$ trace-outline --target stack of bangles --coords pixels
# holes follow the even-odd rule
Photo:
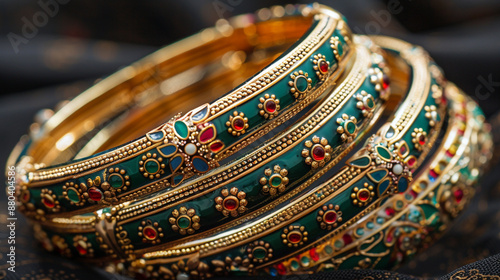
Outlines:
[[[276,7],[218,22],[215,27],[162,49],[101,81],[51,114],[47,110],[11,153],[8,165],[16,165],[16,193],[20,209],[34,226],[34,233],[45,249],[65,256],[106,266],[116,272],[134,276],[162,279],[200,279],[222,275],[279,275],[311,273],[325,270],[364,268],[388,269],[396,267],[441,236],[474,195],[476,183],[492,154],[492,139],[482,111],[471,99],[443,77],[441,70],[420,47],[390,37],[353,35],[341,15],[327,6],[309,5]],[[185,114],[176,113],[186,109],[193,109]]]

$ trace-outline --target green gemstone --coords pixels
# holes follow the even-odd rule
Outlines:
[[[328,254],[332,254],[334,250],[333,249],[330,245],[326,245],[324,248],[324,251]]]
[[[366,225],[367,228],[369,229],[373,229],[374,227],[374,226],[373,222],[368,222]]]
[[[111,187],[115,188],[119,188],[123,186],[124,182],[122,177],[116,174],[113,174],[109,176],[108,181],[111,186]]]
[[[399,200],[396,202],[396,208],[401,209],[404,205],[403,201]]]
[[[302,265],[306,267],[309,266],[310,262],[310,260],[307,256],[303,256],[301,259],[301,261]]]
[[[342,248],[344,244],[342,240],[337,240],[334,242],[334,246],[337,248]]]
[[[377,146],[376,149],[377,152],[380,157],[387,161],[391,160],[392,159],[392,155],[391,154],[387,148],[381,146]]]
[[[191,220],[187,217],[180,217],[177,222],[178,226],[182,229],[185,229],[189,227],[191,223]]]
[[[266,249],[262,248],[255,248],[257,249],[253,250],[253,254],[254,258],[259,259],[264,259],[266,257],[267,253]]]
[[[379,184],[378,191],[379,196],[381,196],[385,193],[387,189],[390,185],[391,184],[391,180],[390,179],[386,179],[381,183]]]
[[[271,181],[271,185],[274,187],[278,187],[280,184],[281,186],[282,180],[279,176],[276,176],[272,178]]]
[[[372,180],[378,183],[379,182],[388,174],[388,171],[384,169],[380,169],[378,170],[372,171],[368,173]]]
[[[372,98],[367,98],[366,101],[366,106],[370,109],[372,109],[374,106],[374,102]]]
[[[189,132],[187,124],[182,121],[176,121],[174,124],[174,128],[176,133],[180,138],[184,139],[188,137],[189,136]]]
[[[69,189],[67,192],[67,195],[70,201],[77,203],[80,202],[80,197],[77,191],[73,189]]]
[[[364,234],[364,230],[362,228],[358,228],[356,231],[356,233],[358,236],[362,236]]]
[[[292,270],[296,270],[298,269],[300,265],[299,264],[296,260],[292,260],[290,264],[290,265],[292,269]]]
[[[376,222],[379,224],[383,224],[384,223],[384,219],[379,217],[380,218],[377,218]]]
[[[159,166],[158,162],[157,162],[153,160],[149,160],[148,162],[147,160],[144,166],[146,171],[151,174],[154,174],[159,171],[160,166]]]
[[[368,166],[369,165],[371,161],[369,157],[368,156],[364,156],[350,162],[349,164],[353,166],[364,167]]]
[[[302,76],[295,78],[295,85],[298,91],[302,92],[306,91],[308,87],[308,83],[306,78]]]
[[[356,130],[356,126],[353,122],[349,121],[348,121],[345,128],[346,128],[346,131],[350,134],[354,134]]]

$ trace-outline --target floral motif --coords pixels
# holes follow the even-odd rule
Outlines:
[[[369,118],[373,115],[373,111],[375,110],[375,101],[372,95],[363,90],[361,92],[356,94],[355,97],[358,101],[356,104],[357,108],[361,110],[363,116]]]
[[[164,230],[160,227],[158,222],[153,222],[149,220],[146,220],[141,222],[141,224],[138,228],[138,234],[141,238],[142,236],[142,241],[145,243],[157,244],[160,243],[160,239],[165,235],[161,232]]]
[[[301,246],[306,242],[308,241],[308,232],[306,231],[304,226],[292,225],[288,226],[290,227],[284,229],[282,235],[281,235],[283,243],[290,247],[296,247]]]
[[[53,191],[46,188],[42,189],[40,197],[41,197],[41,201],[42,203],[45,207],[47,211],[52,212],[58,212],[60,209],[60,204],[58,200],[57,201],[57,197],[53,192]]]
[[[342,222],[342,211],[339,211],[340,209],[339,205],[328,204],[321,207],[320,211],[318,211],[317,221],[320,223],[320,228],[330,230],[336,227],[337,227],[338,223]]]
[[[280,108],[279,101],[274,94],[270,95],[266,94],[258,100],[261,102],[258,105],[259,110],[260,108],[259,114],[265,118],[266,119],[271,119],[278,115],[279,113]]]
[[[315,169],[319,167],[323,167],[331,158],[331,154],[330,154],[333,150],[331,146],[328,143],[327,139],[323,138],[320,139],[318,136],[314,136],[311,141],[306,141],[304,145],[308,148],[302,150],[302,156],[306,158],[305,161],[306,164],[311,165],[312,168]]]
[[[244,113],[242,112],[238,113],[237,111],[233,111],[233,116],[230,116],[229,121],[226,122],[226,126],[228,126],[228,132],[234,136],[239,136],[245,133],[249,126],[248,123],[248,118],[246,118]]]
[[[308,73],[307,72],[305,73],[301,70],[297,71],[299,72],[295,71],[292,75],[291,73],[290,77],[293,81],[289,81],[289,86],[291,87],[290,91],[296,99],[302,99],[306,97],[307,92],[311,89],[312,85],[312,79],[308,77]]]
[[[178,209],[172,210],[172,217],[169,218],[169,221],[172,226],[170,227],[176,232],[178,232],[183,235],[189,234],[193,234],[197,230],[200,228],[200,217],[196,214],[196,210],[192,208],[188,209],[183,206]]]
[[[270,244],[261,240],[262,241],[255,241],[249,244],[247,248],[247,253],[248,257],[252,263],[262,263],[268,261],[273,255],[273,250],[270,245]]]
[[[342,114],[342,117],[337,119],[336,123],[340,126],[337,127],[337,133],[339,133],[342,141],[347,142],[352,142],[356,136],[357,134],[357,119],[353,116],[350,117],[346,114]]]
[[[372,201],[373,197],[375,196],[374,187],[365,182],[362,187],[354,187],[352,192],[351,197],[353,204],[358,206],[361,207],[368,205],[368,203]]]
[[[281,193],[285,190],[286,186],[289,182],[289,180],[286,176],[288,175],[288,171],[286,169],[282,169],[279,165],[275,165],[273,169],[268,168],[264,171],[265,175],[259,181],[262,186],[263,184],[262,190],[264,193],[268,193],[272,196],[276,195],[277,193]]]
[[[151,179],[160,178],[161,175],[165,173],[164,168],[167,166],[163,163],[163,158],[157,154],[156,153],[150,154],[152,153],[146,153],[148,154],[142,156],[141,160],[139,162],[140,167],[139,170],[143,175],[145,177]]]
[[[221,195],[215,198],[216,208],[219,211],[225,216],[229,216],[230,215],[234,217],[238,216],[238,214],[244,213],[246,210],[247,200],[245,199],[246,193],[242,191],[239,191],[237,187],[233,187],[229,190],[224,188],[221,192]]]
[[[326,60],[325,56],[321,54],[318,54],[313,56],[313,65],[314,63],[313,69],[317,72],[315,72],[318,77],[321,81],[325,80],[328,76],[328,73],[330,69],[330,62]]]

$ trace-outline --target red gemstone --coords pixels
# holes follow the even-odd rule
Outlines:
[[[155,229],[151,227],[147,227],[145,228],[144,228],[143,232],[144,236],[148,238],[149,239],[155,239],[157,235],[157,233]]]
[[[267,100],[265,104],[265,108],[268,113],[274,113],[276,110],[276,104],[274,100]]]
[[[328,69],[329,69],[329,65],[328,64],[325,60],[321,60],[319,63],[319,70],[323,73],[327,73]]]
[[[411,157],[407,162],[407,163],[410,168],[414,166],[416,162],[416,158]]]
[[[236,209],[237,207],[237,201],[235,199],[231,198],[227,198],[226,200],[225,198],[224,204],[224,208],[227,210],[231,211]]]
[[[301,241],[302,237],[303,236],[299,233],[291,232],[293,233],[289,234],[288,239],[291,243],[299,243]]]
[[[87,249],[80,244],[78,244],[77,243],[76,248],[80,255],[86,255],[87,253]]]
[[[395,214],[395,210],[393,208],[389,207],[388,206],[385,210],[385,214],[389,216],[393,216]]]
[[[464,194],[462,190],[460,189],[458,189],[453,192],[455,199],[457,203],[460,203],[463,198]]]
[[[244,119],[238,118],[233,121],[233,126],[235,130],[240,131],[244,129],[245,124],[243,120]]]
[[[400,148],[400,152],[402,156],[403,155],[407,152],[406,146],[402,145]]]
[[[88,190],[89,198],[94,201],[100,201],[102,198],[102,192],[96,188],[92,188]]]
[[[337,213],[334,211],[328,211],[324,216],[324,220],[326,223],[331,224],[335,222],[336,222],[337,218]]]
[[[383,76],[383,89],[385,89],[389,87],[390,83],[389,77],[385,74]]]
[[[347,245],[353,242],[352,236],[346,233],[346,235],[345,233],[342,237],[344,244],[345,245]]]
[[[325,157],[325,152],[324,148],[320,146],[317,146],[313,148],[313,158],[318,161],[323,160]]]
[[[283,275],[285,275],[287,271],[285,265],[281,263],[276,266],[278,273],[278,274]]]
[[[387,236],[386,240],[389,244],[390,243],[394,240],[393,239],[392,235],[388,235],[390,236]]]
[[[210,150],[215,153],[216,153],[222,149],[223,145],[223,143],[221,142],[215,142],[210,145]]]
[[[45,206],[49,208],[51,208],[55,207],[55,202],[53,200],[46,198],[42,198],[42,201]]]
[[[199,139],[202,144],[206,144],[205,143],[212,140],[214,136],[215,132],[213,127],[210,127],[206,129],[206,130],[201,133]]]
[[[419,143],[421,146],[425,144],[426,143],[426,139],[425,135],[421,134],[423,135],[420,135],[418,139]]]
[[[365,189],[363,190],[361,190],[358,194],[358,199],[363,202],[367,201],[369,199],[370,195],[369,191]]]
[[[310,249],[309,254],[312,260],[314,261],[318,261],[319,259],[319,254],[317,253],[315,248],[311,248],[313,249]]]
[[[433,169],[431,169],[429,173],[431,177],[436,178],[440,175]]]

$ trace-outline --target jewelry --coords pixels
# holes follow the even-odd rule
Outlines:
[[[281,123],[299,112],[323,93],[328,84],[333,83],[343,71],[350,59],[349,51],[351,43],[350,32],[338,14],[331,9],[306,7],[303,12],[314,18],[314,26],[300,44],[290,50],[282,57],[249,81],[221,99],[193,110],[181,117],[180,115],[135,141],[93,157],[54,167],[32,164],[37,156],[29,157],[29,151],[37,147],[33,142],[17,157],[22,191],[26,198],[21,208],[30,217],[44,219],[52,214],[65,216],[92,211],[111,205],[132,200],[156,191],[175,187],[192,176],[204,174],[218,166],[218,162],[261,137]],[[42,192],[52,192],[52,200],[41,197]],[[60,139],[71,142],[74,136],[70,133]],[[148,64],[158,57],[154,55],[141,63]],[[78,101],[85,99],[87,95],[83,95]],[[253,104],[259,99],[259,104]],[[51,206],[57,202],[57,207]]]

